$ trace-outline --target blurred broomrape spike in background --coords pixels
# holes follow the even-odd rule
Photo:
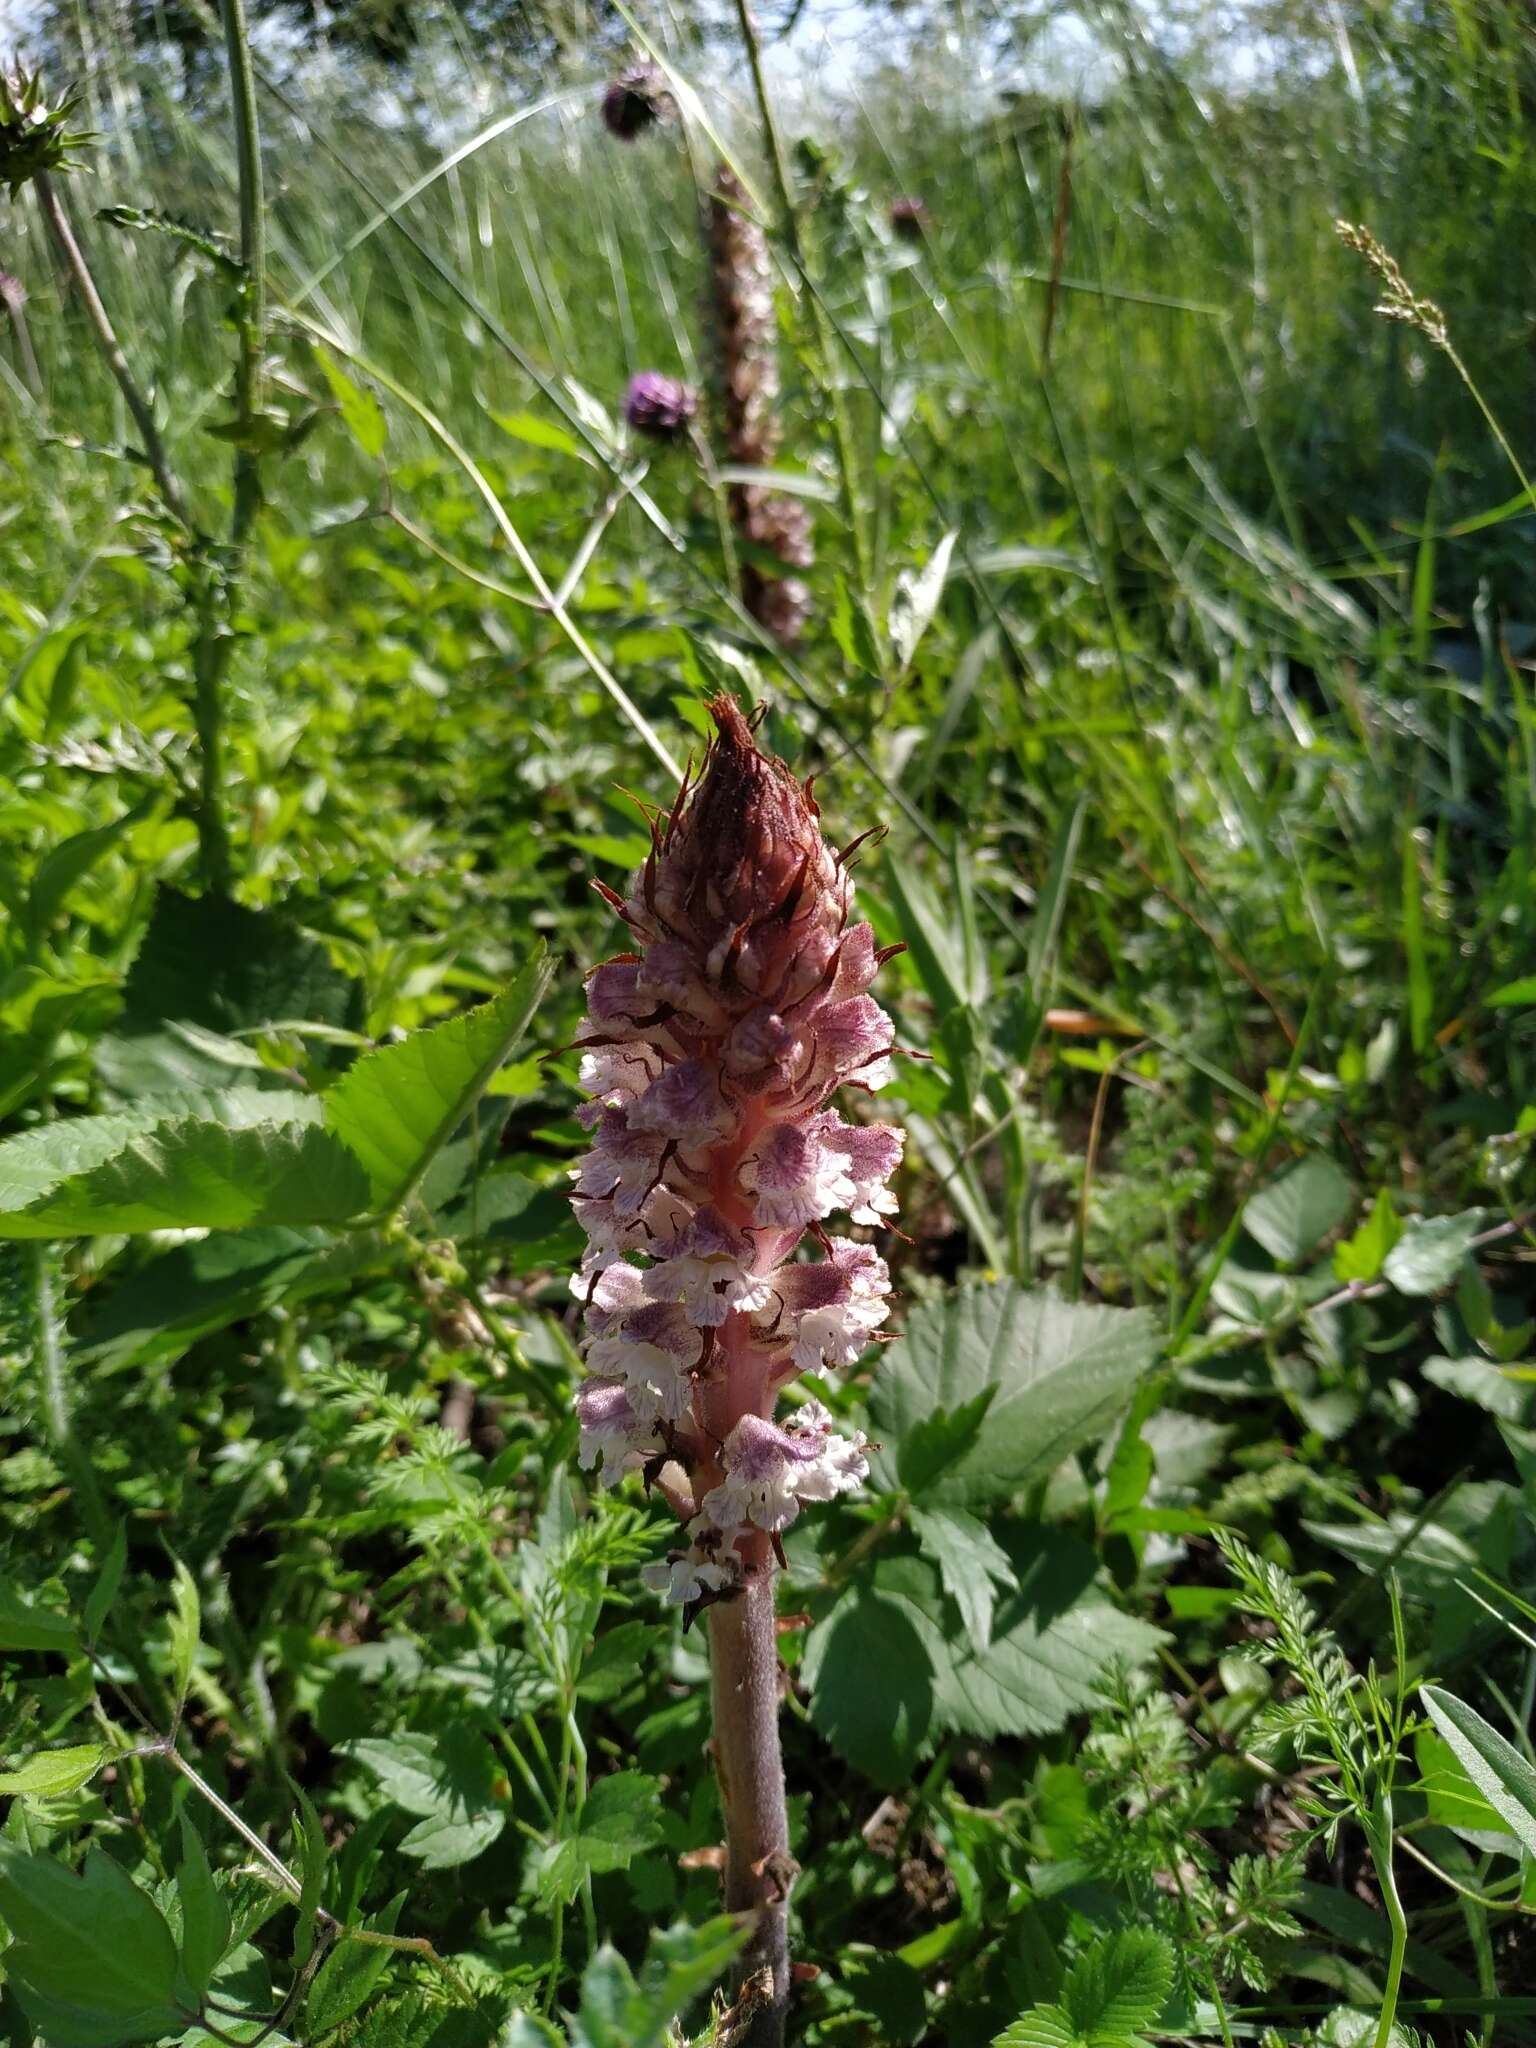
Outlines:
[[[720,167],[708,206],[710,278],[724,444],[731,464],[754,469],[772,466],[782,440],[772,262],[763,230],[749,214],[741,182],[727,165]],[[776,573],[764,566],[763,557],[774,557],[788,571],[808,569],[815,559],[810,520],[802,502],[756,483],[736,482],[729,485],[729,514],[746,548],[741,570],[742,601],[747,612],[783,645],[793,645],[803,634],[810,607],[810,591],[798,575]]]
[[[843,1437],[814,1398],[774,1421],[778,1392],[801,1375],[854,1365],[880,1329],[890,1288],[886,1265],[870,1245],[826,1233],[825,1219],[844,1208],[858,1224],[878,1225],[896,1206],[886,1184],[902,1155],[902,1132],[884,1124],[849,1124],[825,1105],[840,1085],[876,1090],[889,1075],[893,1026],[867,990],[883,958],[868,924],[851,924],[850,860],[823,842],[816,803],[783,763],[764,754],[736,703],[722,696],[709,707],[717,727],[696,785],[685,779],[671,812],[652,819],[653,847],[626,900],[604,890],[637,944],[590,974],[581,1068],[594,1144],[575,1169],[575,1209],[590,1242],[573,1290],[587,1303],[590,1375],[577,1393],[582,1459],[610,1476],[641,1467],[685,1523],[683,1543],[642,1575],[693,1618],[710,1609],[715,1751],[727,1837],[725,1905],[757,1916],[738,1982],[772,1981],[773,1998],[755,2001],[743,2048],[777,2044],[790,1988],[785,1913],[791,1876],[779,1742],[774,1577],[781,1536],[806,1502],[830,1500],[867,1476],[864,1436]],[[823,1256],[796,1260],[808,1231]]]

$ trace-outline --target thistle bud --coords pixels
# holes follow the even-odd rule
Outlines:
[[[803,1506],[854,1488],[868,1472],[864,1437],[841,1435],[814,1399],[775,1420],[779,1393],[803,1373],[822,1374],[855,1365],[879,1332],[890,1290],[887,1266],[872,1245],[826,1230],[839,1209],[864,1225],[880,1223],[896,1206],[887,1184],[902,1155],[902,1132],[890,1125],[846,1121],[828,1103],[840,1087],[872,1092],[888,1077],[893,1028],[867,989],[883,959],[868,925],[852,923],[850,860],[825,844],[811,790],[758,747],[752,726],[728,697],[710,706],[717,729],[696,784],[686,779],[670,814],[654,820],[652,851],[624,899],[612,896],[634,948],[593,970],[580,1046],[592,1147],[576,1166],[576,1208],[591,1245],[573,1289],[586,1304],[589,1378],[577,1394],[583,1463],[655,1475],[686,1526],[683,1543],[646,1578],[693,1614],[772,1572],[775,1545]]]
[[[608,86],[602,99],[602,117],[611,134],[623,141],[631,141],[660,121],[670,118],[676,109],[663,74],[652,64],[643,60],[630,67]]]
[[[658,441],[675,441],[683,436],[697,413],[697,399],[691,388],[682,382],[655,371],[642,371],[631,379],[625,401],[625,419],[632,430]]]
[[[772,263],[762,228],[744,211],[745,195],[733,171],[722,166],[709,205],[712,305],[717,338],[724,441],[732,463],[749,468],[771,467],[781,444],[782,426],[777,410],[779,383]],[[802,634],[811,602],[808,588],[798,577],[776,571],[809,568],[815,559],[809,517],[801,501],[754,484],[731,484],[727,510],[743,542],[742,599],[745,610],[783,644],[792,645]]]
[[[7,186],[12,197],[39,173],[66,172],[77,166],[75,151],[95,140],[93,132],[68,126],[78,103],[78,90],[70,89],[50,105],[43,93],[40,74],[18,66],[13,72],[0,71],[0,182]]]

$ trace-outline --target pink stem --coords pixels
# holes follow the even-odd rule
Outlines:
[[[739,1596],[710,1608],[714,1751],[726,1832],[725,1908],[730,1912],[756,1914],[753,1932],[736,1965],[737,1982],[744,1993],[746,2031],[732,2038],[742,2048],[782,2048],[790,1985],[787,1930],[788,1890],[794,1867],[789,1858],[785,1786],[779,1735],[779,1665],[776,1634],[772,1555],[748,1576]]]

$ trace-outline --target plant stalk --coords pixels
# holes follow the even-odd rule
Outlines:
[[[1401,1990],[1409,1929],[1396,1883],[1393,1862],[1393,1812],[1390,1794],[1381,1791],[1376,1797],[1365,1831],[1391,1935],[1387,1974],[1374,2048],[1389,2048]]]
[[[78,293],[99,349],[118,386],[138,431],[144,454],[166,506],[191,535],[197,532],[181,487],[171,467],[163,441],[149,405],[126,358],[83,251],[73,231],[50,175],[38,170],[32,182],[45,221]]]
[[[748,1579],[738,1597],[715,1604],[709,1612],[715,1761],[726,1833],[724,1904],[728,1912],[755,1915],[752,1934],[736,1963],[745,2031],[732,2037],[737,2048],[782,2048],[789,1996],[788,1893],[792,1873],[779,1728],[780,1692],[772,1560]]]
[[[236,411],[243,434],[235,460],[235,498],[230,540],[237,549],[244,544],[260,501],[258,459],[249,434],[259,407],[265,318],[265,241],[264,196],[254,76],[252,67],[244,0],[222,0],[222,16],[230,83],[239,192],[242,281],[237,320]]]

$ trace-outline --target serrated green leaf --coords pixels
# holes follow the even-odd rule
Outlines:
[[[43,856],[33,876],[24,914],[33,946],[40,944],[72,889],[121,838],[147,815],[158,799],[152,795],[139,802],[110,823],[69,836]]]
[[[324,1098],[327,1125],[367,1170],[374,1209],[386,1214],[402,1206],[439,1149],[466,1115],[496,1069],[522,1037],[539,1006],[552,972],[540,947],[513,982],[492,1002],[362,1057]]]
[[[831,1613],[811,1630],[806,1642],[800,1677],[811,1690],[811,1722],[826,1741],[880,1787],[893,1790],[909,1780],[913,1764],[930,1742],[935,1715],[932,1632],[916,1626],[908,1606],[868,1579],[856,1580],[839,1595]]]
[[[992,2048],[1086,2048],[1069,2017],[1058,2005],[1039,2005],[993,2039]]]
[[[298,1803],[294,1826],[301,1850],[300,1863],[301,1889],[295,1912],[292,1958],[294,1972],[302,1972],[313,1952],[318,1929],[316,1914],[320,1904],[328,1857],[327,1845],[320,1817],[307,1794],[290,1780],[290,1787]]]
[[[232,1923],[228,1906],[214,1879],[202,1840],[185,1811],[180,1816],[181,1855],[176,1882],[181,1908],[182,1933],[180,1962],[185,1991],[194,2003],[200,2003],[231,1941]]]
[[[232,1229],[259,1224],[340,1223],[360,1213],[368,1201],[369,1183],[361,1167],[337,1138],[313,1122],[284,1121],[232,1127],[207,1117],[179,1114],[159,1121],[115,1116],[51,1122],[0,1145],[0,1238],[45,1238],[178,1228]]]
[[[1438,1687],[1422,1686],[1420,1694],[1433,1723],[1483,1797],[1531,1853],[1536,1854],[1536,1768],[1473,1708]]]
[[[1102,1937],[1070,1967],[1063,1984],[1060,2003],[1077,2029],[1087,2036],[1125,2037],[1155,2025],[1172,1987],[1175,1960],[1170,1942],[1153,1930],[1132,1928]]]
[[[1382,1276],[1401,1293],[1424,1297],[1454,1286],[1464,1260],[1485,1223],[1485,1212],[1480,1208],[1449,1216],[1406,1220],[1399,1238],[1384,1259]]]
[[[573,1901],[587,1875],[627,1868],[634,1856],[653,1846],[662,1837],[658,1779],[638,1771],[626,1771],[597,1780],[571,1833],[548,1849],[539,1872],[539,1895],[547,1907],[557,1900]]]
[[[1243,1227],[1278,1263],[1294,1266],[1349,1215],[1355,1198],[1346,1175],[1330,1160],[1315,1155],[1295,1163],[1250,1198],[1243,1210]]]
[[[14,1770],[0,1773],[0,1793],[39,1799],[62,1797],[87,1783],[111,1753],[104,1744],[88,1744],[37,1752]]]
[[[1012,1563],[984,1524],[963,1509],[939,1507],[914,1507],[909,1518],[922,1550],[938,1565],[945,1590],[959,1607],[972,1647],[984,1651],[990,1643],[996,1592],[1018,1590]]]
[[[1052,1293],[999,1282],[967,1286],[914,1310],[903,1338],[884,1353],[871,1398],[871,1413],[886,1448],[873,1460],[876,1482],[893,1490],[903,1482],[901,1445],[939,1410],[955,1411],[995,1388],[975,1440],[921,1488],[922,1504],[975,1508],[1010,1497],[1028,1483],[1047,1476],[1066,1456],[1104,1434],[1161,1348],[1156,1324],[1146,1311],[1067,1303]]]
[[[8,1981],[34,2025],[54,2048],[108,2048],[182,2032],[189,2017],[175,2002],[177,1956],[169,1928],[155,1905],[107,1855],[93,1851],[79,1876],[51,1856],[26,1854],[0,1839],[0,1914],[13,1936],[4,1958]]]

